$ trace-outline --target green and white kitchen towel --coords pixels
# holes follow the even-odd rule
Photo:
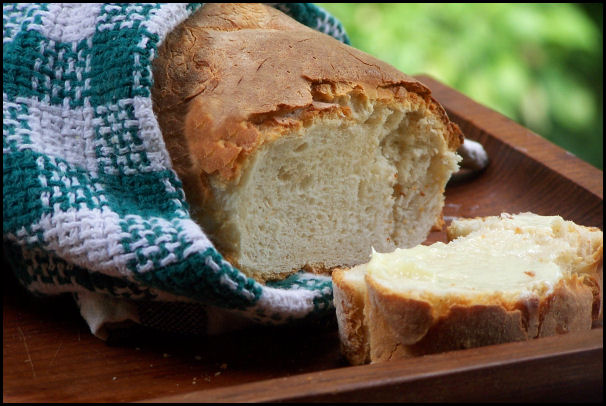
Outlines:
[[[192,334],[213,334],[252,324],[279,324],[333,313],[331,278],[300,272],[282,281],[263,285],[249,278],[225,260],[190,216],[181,183],[173,170],[152,107],[150,91],[153,81],[151,64],[159,45],[170,31],[203,4],[3,4],[3,230],[4,254],[19,281],[34,295],[73,294],[93,334],[107,339],[107,325],[128,321],[168,331]],[[341,24],[321,8],[307,3],[272,3],[276,7],[302,23],[349,43]]]

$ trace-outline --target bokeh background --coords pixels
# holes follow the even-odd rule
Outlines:
[[[317,3],[341,21],[349,35],[352,45],[390,64],[410,75],[426,73],[481,103],[501,113],[555,143],[598,168],[603,169],[603,4],[443,4]]]

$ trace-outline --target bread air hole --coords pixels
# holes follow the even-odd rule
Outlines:
[[[306,143],[304,143],[296,147],[293,151],[296,152],[301,152],[308,148],[308,144]]]
[[[283,167],[280,167],[278,171],[277,178],[283,182],[289,182],[292,178],[292,173],[287,169]]]

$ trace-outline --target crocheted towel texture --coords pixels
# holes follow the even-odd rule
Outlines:
[[[3,237],[5,254],[19,282],[35,295],[73,294],[92,332],[103,338],[105,322],[129,320],[163,329],[204,334],[229,328],[229,317],[256,323],[280,323],[333,312],[331,278],[300,272],[280,282],[262,285],[244,275],[221,256],[197,224],[191,220],[180,181],[172,168],[152,106],[150,90],[153,82],[151,66],[156,50],[167,34],[203,4],[4,4],[3,9]],[[270,3],[302,23],[345,42],[349,42],[341,24],[321,8],[306,3]],[[149,308],[155,309],[151,318]]]

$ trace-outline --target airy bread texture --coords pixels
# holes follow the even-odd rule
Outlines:
[[[450,242],[416,247],[385,254],[373,253],[370,262],[348,269],[340,269],[333,272],[334,297],[338,321],[342,352],[353,365],[499,343],[524,340],[574,331],[588,330],[601,314],[603,239],[602,231],[596,228],[580,226],[556,216],[540,216],[529,212],[516,215],[503,214],[493,217],[454,220],[446,231]]]
[[[223,255],[246,274],[260,281],[281,278],[302,268],[320,272],[339,266],[352,266],[366,261],[372,247],[383,252],[422,243],[433,225],[440,225],[445,185],[460,159],[455,152],[463,140],[460,131],[423,85],[386,64],[299,23],[279,11],[261,4],[221,4],[207,4],[167,36],[154,62],[153,105],[175,169],[183,183],[193,217],[200,224]]]

